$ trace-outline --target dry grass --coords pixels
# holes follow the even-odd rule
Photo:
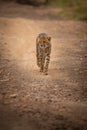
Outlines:
[[[62,12],[61,10],[60,14],[57,14],[56,17],[60,15],[62,17],[69,18],[73,18],[77,20],[83,20],[87,21],[87,0],[82,1],[84,0],[50,0],[49,3],[49,4],[57,7],[58,8],[62,8]]]

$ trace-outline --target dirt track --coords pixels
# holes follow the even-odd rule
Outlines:
[[[67,20],[51,18],[50,13],[53,13],[57,10],[50,7],[43,7],[37,8],[15,4],[14,3],[8,4],[3,3],[0,8],[0,130],[87,130],[87,23],[79,21]],[[39,71],[36,64],[35,40],[37,36],[40,32],[45,32],[52,37],[52,49],[51,60],[49,68],[49,75],[47,76],[42,75]]]

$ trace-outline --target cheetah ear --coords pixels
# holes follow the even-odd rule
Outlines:
[[[51,37],[48,37],[48,40],[51,41]]]
[[[38,44],[40,42],[40,38],[37,38],[36,41]]]

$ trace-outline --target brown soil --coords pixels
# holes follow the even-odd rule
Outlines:
[[[62,20],[53,18],[48,14],[55,13],[56,9],[49,7],[45,7],[33,8],[35,7],[25,5],[25,6],[12,3],[8,4],[3,2],[0,6],[0,130],[87,130],[87,23],[79,21],[69,20]],[[46,76],[40,73],[36,64],[35,40],[37,36],[40,32],[45,32],[52,37],[52,49],[51,60],[49,68],[49,74],[50,75]]]

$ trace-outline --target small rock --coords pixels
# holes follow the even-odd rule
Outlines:
[[[80,58],[81,62],[83,59],[84,58]]]
[[[87,55],[84,56],[86,59]]]
[[[17,94],[14,94],[10,95],[10,98],[16,98],[17,96]]]
[[[70,92],[68,95],[69,96],[71,96]]]
[[[6,92],[3,92],[0,94],[5,95],[6,95]]]
[[[48,102],[52,102],[52,99],[49,99]]]

